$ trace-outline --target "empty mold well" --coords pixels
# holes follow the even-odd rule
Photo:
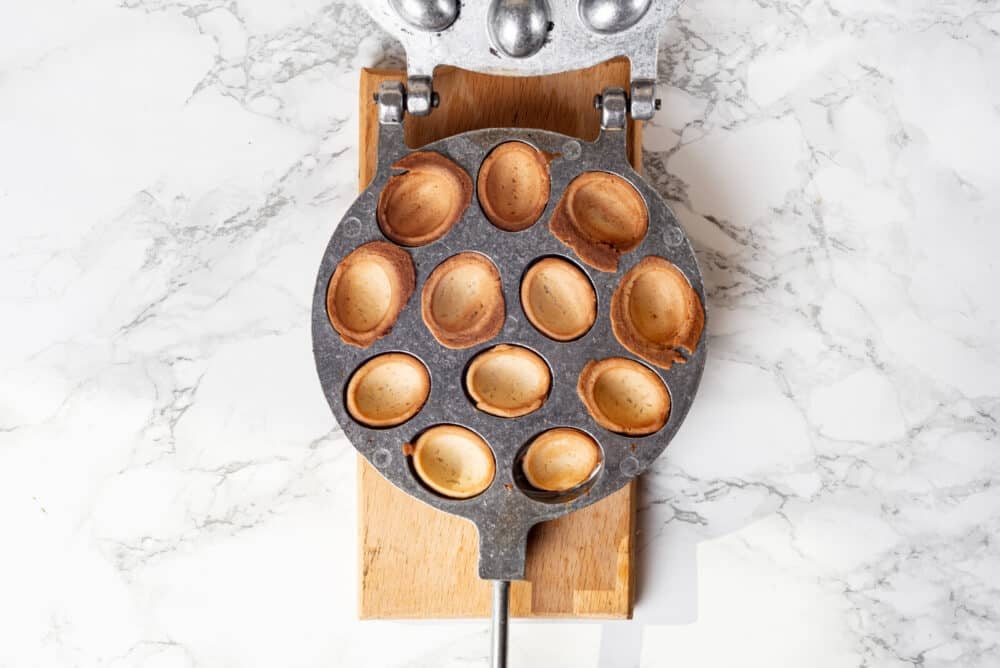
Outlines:
[[[461,217],[470,204],[472,196],[472,180],[462,167],[438,153],[423,151],[408,154],[393,165],[393,169],[407,170],[390,178],[380,195],[377,210],[378,223],[383,233],[394,242],[407,246],[421,246],[438,239],[448,232]]]
[[[680,351],[684,350],[689,354],[695,350],[704,326],[704,311],[701,301],[685,276],[675,265],[660,257],[652,256],[643,259],[624,276],[612,296],[611,311],[612,328],[617,339],[626,349],[660,367],[668,369],[676,362],[682,363],[686,361]]]
[[[501,344],[478,354],[468,366],[465,375],[466,390],[478,409],[495,416],[511,418],[529,414],[542,406],[548,395],[551,385],[551,372],[545,361],[535,352],[523,347]]]
[[[655,433],[665,425],[669,416],[671,403],[669,392],[657,374],[642,364],[626,358],[614,357],[588,363],[579,376],[577,388],[578,394],[591,416],[604,428],[620,434],[639,436]]]
[[[594,324],[596,317],[596,295],[592,284],[587,276],[574,264],[561,258],[546,257],[532,264],[522,279],[520,294],[523,309],[528,320],[544,335],[557,341],[571,341],[584,335]]]
[[[550,230],[559,239],[575,251],[582,261],[599,270],[607,272],[617,271],[619,255],[637,248],[648,230],[648,211],[644,200],[632,184],[619,176],[603,172],[585,172],[571,182],[562,196],[550,221]]]
[[[376,241],[357,248],[339,263],[328,285],[326,303],[329,320],[344,342],[360,347],[367,347],[390,331],[414,290],[415,284],[415,273],[412,260],[406,251],[388,242]]]
[[[345,395],[346,408],[353,419],[366,426],[378,428],[395,426],[407,421],[420,411],[430,394],[430,376],[424,364],[413,356],[403,353],[386,353],[370,359],[360,366],[350,378]]]
[[[437,341],[449,349],[463,349],[486,341],[496,336],[502,328],[505,316],[505,303],[501,288],[501,277],[496,267],[486,256],[473,252],[464,252],[446,259],[432,271],[422,290],[421,309],[424,322]]]
[[[478,178],[477,191],[480,204],[488,220],[497,227],[506,231],[521,231],[533,225],[539,219],[549,200],[550,188],[549,156],[524,142],[511,141],[496,146],[482,163]]]
[[[475,432],[457,425],[439,425],[430,428],[421,433],[412,445],[408,444],[403,448],[412,458],[413,469],[419,480],[432,490],[449,498],[462,499],[474,497],[489,487],[495,475],[495,458],[488,444]]]
[[[592,478],[599,468],[602,458],[600,446],[591,436],[579,430],[565,427],[560,427],[546,431],[534,438],[525,450],[520,460],[520,468],[526,480],[534,489],[549,492],[566,492],[578,487]]]

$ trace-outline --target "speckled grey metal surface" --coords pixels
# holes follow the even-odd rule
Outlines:
[[[374,179],[345,214],[331,238],[319,268],[313,302],[313,341],[317,369],[329,406],[351,442],[382,475],[404,491],[434,507],[467,518],[476,524],[480,537],[480,576],[489,579],[523,578],[526,534],[531,526],[589,505],[621,488],[650,465],[678,431],[694,399],[705,362],[704,336],[687,362],[666,371],[650,366],[664,381],[672,397],[672,409],[665,428],[647,437],[627,437],[604,430],[592,419],[575,392],[579,372],[588,361],[617,355],[643,361],[625,350],[613,336],[609,318],[610,297],[622,276],[642,258],[654,254],[670,260],[687,276],[703,303],[705,298],[701,275],[687,238],[663,200],[627,163],[624,131],[604,131],[594,144],[551,132],[509,129],[476,130],[439,141],[420,149],[439,152],[464,167],[475,181],[481,162],[493,147],[510,140],[524,141],[545,152],[559,154],[551,163],[551,198],[539,221],[525,232],[509,233],[492,226],[482,213],[477,198],[445,237],[426,246],[408,249],[416,267],[417,288],[390,333],[365,350],[341,342],[326,314],[326,288],[337,263],[354,249],[369,241],[385,239],[377,224],[375,212],[379,194],[393,172],[390,165],[407,152],[401,123],[380,125],[378,168]],[[622,256],[618,273],[603,273],[587,266],[549,232],[548,221],[567,183],[583,171],[604,171],[620,175],[634,185],[649,207],[650,223],[647,236],[637,249]],[[421,319],[419,293],[430,272],[445,259],[462,251],[477,251],[489,257],[500,270],[507,314],[501,334],[488,342],[465,350],[448,350],[437,343]],[[466,500],[445,499],[420,484],[401,448],[429,426],[445,423],[459,424],[480,433],[496,453],[497,472],[492,485],[479,496]],[[347,413],[342,396],[350,375],[364,360],[389,351],[405,351],[424,361],[432,376],[429,401],[415,417],[398,427],[372,430],[354,421]],[[478,411],[463,389],[464,368],[476,354],[499,343],[519,344],[535,350],[548,362],[554,376],[551,394],[541,409],[522,418],[504,419]],[[591,280],[597,292],[598,318],[592,329],[577,341],[561,343],[548,339],[531,325],[522,311],[519,293],[522,274],[538,257],[561,256],[578,265]],[[545,498],[524,493],[525,482],[514,470],[521,449],[539,432],[558,426],[576,427],[592,435],[603,447],[602,469],[575,494]]]

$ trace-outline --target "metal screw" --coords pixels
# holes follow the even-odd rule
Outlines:
[[[603,104],[603,96],[599,94],[595,95],[593,104],[595,109],[601,109]]]
[[[433,92],[431,96],[431,108],[435,108],[439,107],[440,103],[440,98],[438,92]]]
[[[373,101],[376,105],[377,104],[379,100],[379,96],[378,92],[374,92],[373,95]]]
[[[662,103],[661,99],[657,98],[654,102],[654,109],[658,112],[661,108]]]

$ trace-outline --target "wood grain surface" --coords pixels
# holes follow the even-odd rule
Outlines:
[[[362,619],[481,617],[489,616],[490,586],[477,577],[478,544],[476,528],[466,520],[435,510],[398,490],[358,456],[359,533],[359,614]],[[634,586],[635,483],[581,511],[535,527],[529,535],[526,580],[512,584],[511,615],[526,617],[630,618]],[[435,89],[440,93],[442,106],[426,117],[407,116],[405,131],[408,146],[415,147],[468,130],[492,127],[542,128],[593,141],[599,132],[599,115],[593,107],[593,96],[609,85],[629,86],[629,63],[620,59],[584,70],[543,77],[495,77],[442,66],[435,71]],[[359,184],[362,189],[370,182],[376,167],[378,120],[372,98],[381,80],[405,80],[404,72],[367,70],[361,72],[359,130]],[[641,123],[629,126],[629,158],[638,169],[641,162]]]

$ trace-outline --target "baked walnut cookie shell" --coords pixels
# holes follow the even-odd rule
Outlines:
[[[704,311],[702,303],[686,277],[675,265],[660,257],[650,256],[643,259],[624,276],[613,294],[610,309],[611,322],[614,335],[626,349],[659,367],[668,369],[675,363],[683,363],[687,360],[681,352],[693,353],[701,336],[704,325]]]
[[[598,424],[612,432],[635,436],[648,435],[660,430],[666,423],[670,413],[671,401],[669,392],[661,379],[650,369],[636,361],[620,357],[589,361],[580,373],[577,386],[578,395],[588,411]]]
[[[392,165],[393,169],[406,171],[391,177],[380,194],[377,207],[377,221],[382,232],[392,241],[405,246],[423,246],[444,236],[462,216],[471,203],[473,190],[471,178],[463,168],[441,154],[430,151],[419,151],[408,154]]]
[[[585,172],[574,179],[565,190],[550,221],[550,231],[561,241],[575,251],[582,261],[600,271],[617,272],[619,256],[636,248],[642,241],[648,229],[649,215],[645,202],[634,186],[620,176],[603,172]]]
[[[421,312],[423,320],[431,333],[442,346],[452,349],[464,349],[494,338],[502,328],[506,313],[500,274],[493,262],[481,254],[473,252],[463,252],[446,259],[433,270],[424,285],[421,297]]]
[[[465,499],[478,495],[489,487],[495,476],[496,464],[492,450],[482,437],[467,428],[455,425],[439,425],[430,428],[419,435],[414,443],[404,445],[404,452],[412,457],[413,469],[419,479],[432,490],[448,498]]]
[[[413,262],[408,253],[394,244],[382,241],[375,241],[363,245],[353,251],[338,264],[328,284],[326,302],[327,313],[330,323],[344,342],[364,349],[390,332],[415,288],[415,272]]]
[[[547,364],[537,353],[524,347],[501,344],[478,354],[469,365],[465,374],[466,389],[479,410],[500,417],[514,418],[528,414],[543,406],[551,386],[551,373]]]
[[[543,432],[529,444],[521,461],[521,467],[525,477],[531,486],[539,490],[555,492],[564,492],[574,488],[588,480],[600,465],[601,459],[601,450],[596,441],[584,432],[572,428],[560,427]]]
[[[549,168],[550,156],[523,142],[510,140],[494,148],[481,165],[477,181],[477,191],[479,202],[488,220],[495,226],[503,230],[513,232],[524,230],[536,223],[547,205],[550,196],[551,180]]]
[[[369,427],[382,428],[394,426],[404,423],[420,411],[430,394],[430,375],[424,364],[411,355],[403,353],[386,353],[370,359],[363,364],[353,373],[347,386],[345,399],[348,412],[355,420]]]
[[[596,319],[596,295],[593,286],[588,278],[576,265],[561,258],[545,257],[531,265],[522,280],[520,292],[522,307],[531,324],[547,337],[560,342],[572,341],[584,335],[593,325]]]

